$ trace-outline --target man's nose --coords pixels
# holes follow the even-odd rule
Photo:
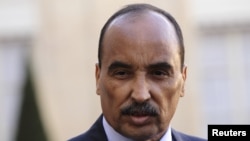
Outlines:
[[[151,97],[149,86],[148,82],[146,80],[145,76],[138,76],[140,77],[136,77],[133,84],[132,88],[132,92],[131,96],[133,100],[139,103],[145,102],[146,101],[150,99]]]

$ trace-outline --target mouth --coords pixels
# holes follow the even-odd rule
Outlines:
[[[149,121],[151,117],[147,115],[139,115],[141,116],[136,115],[133,115],[129,116],[131,121],[133,125],[139,126],[146,125],[148,122],[149,124]]]

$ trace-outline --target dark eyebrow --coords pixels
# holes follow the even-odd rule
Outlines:
[[[162,68],[172,70],[173,68],[173,66],[166,62],[158,62],[160,63],[150,64],[147,68],[151,69],[149,68]]]
[[[109,72],[111,70],[113,70],[117,68],[124,68],[131,69],[132,67],[132,66],[123,62],[118,61],[114,61],[108,68]]]

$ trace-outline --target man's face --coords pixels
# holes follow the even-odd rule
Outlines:
[[[178,42],[174,29],[170,23],[161,15],[154,12],[146,12],[143,14],[126,14],[115,19],[110,25],[105,34],[103,42],[103,54],[101,68],[96,64],[96,74],[97,94],[100,95],[103,114],[110,125],[118,132],[125,136],[136,140],[159,139],[166,131],[175,112],[179,98],[184,95],[183,91],[184,87],[184,83],[186,76],[186,66],[181,70]]]

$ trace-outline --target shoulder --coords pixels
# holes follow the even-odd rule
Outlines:
[[[69,141],[107,141],[107,139],[102,123],[102,117],[101,115],[91,127],[89,130],[83,133],[68,140]]]
[[[171,129],[172,131],[172,135],[173,141],[206,141],[208,140],[200,137],[190,135],[177,131],[173,129]]]
[[[87,141],[89,138],[87,132],[82,134],[81,134],[70,139],[67,141]]]

